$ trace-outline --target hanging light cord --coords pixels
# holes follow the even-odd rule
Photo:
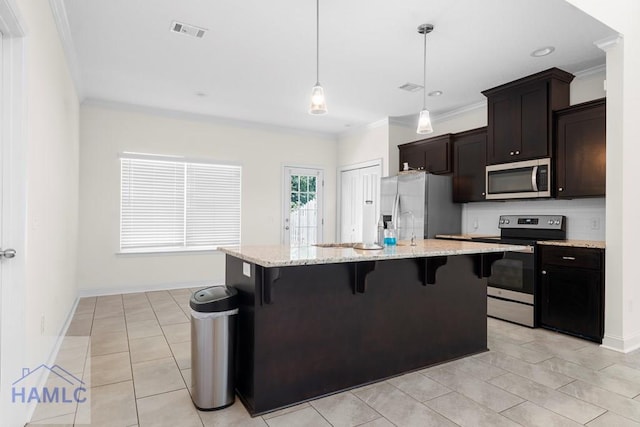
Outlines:
[[[317,5],[316,16],[317,20],[316,25],[316,57],[316,67],[317,85],[319,82],[319,0],[316,0],[316,7]]]
[[[427,109],[426,108],[426,101],[427,97],[426,86],[426,68],[427,62],[426,58],[427,48],[427,36],[428,32],[425,27],[424,36],[424,47],[423,62],[424,60],[423,69],[423,110]]]

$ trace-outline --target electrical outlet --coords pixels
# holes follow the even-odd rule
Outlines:
[[[600,228],[600,219],[596,217],[592,218],[591,218],[590,222],[592,231],[593,230],[599,230]]]
[[[45,316],[43,315],[41,315],[40,330],[42,335],[44,334],[45,328]]]

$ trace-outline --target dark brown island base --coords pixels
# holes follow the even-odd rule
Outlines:
[[[519,246],[436,240],[423,240],[415,246],[406,245],[378,251],[364,251],[347,248],[260,246],[221,249],[226,253],[226,285],[235,287],[240,295],[236,373],[237,393],[250,413],[254,416],[355,387],[487,350],[486,309],[486,279],[492,262],[502,257],[504,252],[523,248]]]

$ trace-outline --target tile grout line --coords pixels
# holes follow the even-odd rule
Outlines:
[[[128,332],[128,323],[126,309],[124,306],[124,298],[123,300],[123,306],[125,322],[125,331],[127,339],[127,346],[129,350],[129,359],[131,374],[133,392],[134,406],[136,413],[136,420],[139,427],[140,423],[140,418],[138,406],[138,400],[136,392],[135,382],[135,378],[133,372],[133,363],[131,353],[131,347]],[[145,292],[145,298],[148,302],[148,299]]]

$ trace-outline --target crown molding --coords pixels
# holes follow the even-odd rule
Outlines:
[[[80,102],[84,99],[84,89],[82,83],[81,73],[73,40],[68,19],[64,0],[49,0],[50,6],[65,55],[70,73]]]
[[[594,42],[594,45],[606,52],[607,51],[612,48],[623,40],[623,36],[619,34],[614,35]]]
[[[374,129],[385,126],[391,124],[391,117],[385,117],[385,118],[360,126],[347,130],[337,134],[337,138],[339,139],[357,134],[365,131]]]
[[[485,101],[481,101],[469,104],[447,111],[437,114],[432,114],[431,119],[432,123],[436,123],[448,120],[449,119],[454,118],[460,115],[480,109],[486,108],[487,102]],[[389,117],[389,124],[410,128],[417,126],[417,119],[418,113],[411,115]]]
[[[333,133],[306,130],[290,127],[247,121],[236,119],[190,112],[126,103],[116,101],[91,98],[86,98],[81,103],[82,106],[97,107],[113,110],[130,112],[163,117],[180,120],[186,120],[239,128],[246,129],[251,129],[307,136],[319,137],[329,139],[336,142],[337,136]]]
[[[485,100],[465,105],[461,107],[438,114],[434,114],[432,120],[435,123],[447,120],[455,117],[462,114],[485,108],[487,107],[487,101]]]
[[[606,63],[602,64],[582,70],[574,73],[575,78],[581,78],[601,73],[606,73]]]

